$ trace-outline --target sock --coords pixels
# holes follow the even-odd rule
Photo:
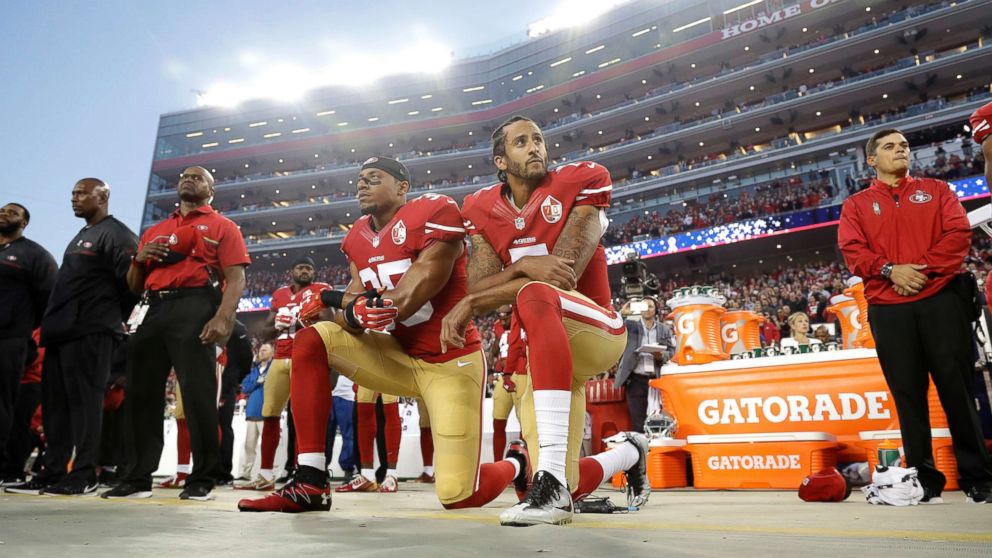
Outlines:
[[[428,467],[433,471],[433,464],[434,448],[432,434],[432,429],[429,427],[422,427],[420,430],[420,443],[422,458],[422,462],[426,470]]]
[[[519,473],[519,464],[514,458],[493,463],[482,464],[480,468],[478,487],[472,495],[459,502],[443,504],[445,509],[460,509],[484,506],[502,494],[505,489]]]
[[[435,470],[433,466],[425,466],[424,469],[424,473],[430,476],[434,476],[434,472]]]
[[[260,469],[259,473],[262,478],[267,481],[271,481],[272,480],[274,476],[274,472],[270,469]]]
[[[178,464],[176,470],[177,475],[188,475],[191,471],[191,464],[187,463],[185,464]]]
[[[501,460],[506,446],[506,429],[507,419],[493,419],[493,458],[494,462]]]
[[[602,484],[603,480],[612,476],[605,474],[604,467],[601,462],[593,457],[588,457],[579,459],[579,485],[572,494],[573,501],[578,501],[584,498],[594,491]]]
[[[398,403],[383,404],[383,408],[385,419],[385,439],[387,451],[387,465],[391,465],[394,469],[398,461],[402,432],[402,424],[400,416]]]
[[[364,465],[361,469],[361,475],[367,480],[371,482],[375,482],[375,470],[371,466],[366,468]]]
[[[177,471],[187,474],[191,471],[190,465],[191,461],[191,445],[187,419],[177,419],[177,460],[178,464]],[[179,469],[184,466],[186,469]]]
[[[564,390],[534,390],[533,395],[539,446],[539,461],[537,469],[545,471],[553,475],[562,485],[567,487],[565,472],[571,398],[571,392]]]
[[[319,469],[323,469],[327,422],[332,402],[327,353],[331,349],[326,347],[322,339],[314,328],[306,328],[295,335],[293,351],[293,369],[291,377],[291,400],[293,420],[296,432],[296,451],[300,454],[319,453],[321,457]],[[291,456],[294,448],[290,447]]]
[[[395,468],[388,468],[387,471],[387,477],[391,477],[395,478],[397,477],[397,473]]]
[[[624,443],[614,448],[590,457],[601,465],[604,472],[604,478],[609,478],[619,472],[628,470],[636,464],[640,458],[640,454],[632,443]]]
[[[298,453],[297,459],[300,466],[306,466],[321,470],[325,469],[325,457],[323,453],[309,452],[311,453]]]
[[[539,283],[530,283],[520,290],[517,296],[517,309],[523,330],[541,332],[540,343],[530,343],[528,353],[528,359],[533,390],[571,390],[573,367],[571,350],[562,320],[562,307],[559,292],[550,286]]]
[[[279,417],[264,417],[263,422],[261,449],[261,469],[268,470],[273,470],[275,456],[279,443],[281,426]]]
[[[358,421],[357,434],[357,444],[359,453],[362,463],[363,470],[371,467],[375,459],[374,446],[376,430],[377,426],[376,421],[375,404],[362,402],[357,404],[357,417]],[[374,476],[368,478],[374,481]]]

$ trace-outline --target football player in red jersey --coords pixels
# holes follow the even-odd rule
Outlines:
[[[470,292],[446,317],[442,328],[442,348],[457,350],[466,344],[465,327],[473,315],[488,312],[504,304],[514,304],[523,329],[528,333],[529,388],[522,398],[523,423],[533,422],[537,440],[525,440],[537,465],[532,487],[523,501],[500,514],[502,525],[564,524],[572,520],[572,498],[583,498],[614,472],[627,471],[629,505],[643,506],[651,490],[646,477],[647,438],[637,433],[621,433],[625,443],[606,453],[579,460],[585,413],[584,381],[616,364],[626,344],[624,320],[612,309],[604,249],[600,241],[608,223],[605,213],[613,186],[607,169],[590,161],[570,163],[549,171],[543,133],[531,119],[515,115],[493,133],[493,155],[501,182],[466,197],[462,211],[473,248],[468,269]]]
[[[343,309],[332,321],[322,321],[297,333],[294,343],[291,397],[298,440],[297,471],[292,482],[264,499],[239,501],[241,511],[274,511],[293,512],[330,510],[330,494],[325,466],[325,433],[331,397],[330,368],[370,390],[396,395],[422,398],[430,414],[435,453],[435,492],[446,509],[482,506],[498,496],[510,483],[526,485],[527,462],[523,452],[508,452],[508,459],[480,466],[481,411],[486,369],[479,334],[473,326],[465,330],[463,346],[443,353],[440,346],[441,320],[466,293],[466,263],[463,222],[455,201],[445,196],[430,194],[406,202],[410,181],[408,169],[396,160],[375,156],[363,164],[358,181],[358,201],[362,214],[344,240],[341,248],[350,261],[352,280],[346,292],[325,290],[301,311],[300,320],[306,322],[327,307]]]
[[[275,456],[280,440],[280,419],[289,399],[293,341],[300,326],[298,319],[300,310],[306,302],[331,286],[322,282],[315,282],[315,263],[310,257],[305,256],[294,261],[290,272],[292,283],[279,288],[272,293],[270,309],[261,333],[266,340],[275,340],[275,353],[264,384],[264,395],[262,412],[263,422],[259,477],[238,488],[242,489],[269,490],[275,487],[275,478],[273,468]]]
[[[493,447],[494,461],[502,456],[506,448],[506,427],[511,410],[515,410],[518,421],[523,428],[523,424],[520,420],[520,398],[526,391],[527,386],[526,355],[526,337],[520,327],[518,319],[513,318],[513,308],[509,305],[503,305],[497,311],[498,320],[493,324],[496,341],[493,345],[490,361],[494,363],[495,376],[492,395],[493,403]]]

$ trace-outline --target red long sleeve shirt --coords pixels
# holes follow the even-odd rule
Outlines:
[[[838,232],[838,243],[850,272],[864,278],[866,296],[870,304],[898,304],[927,298],[940,292],[957,274],[968,252],[971,241],[970,225],[965,210],[947,182],[925,178],[915,178],[907,176],[892,187],[875,179],[869,188],[850,197],[844,202]],[[902,296],[896,293],[891,282],[879,273],[885,263],[902,264],[924,264],[929,266],[921,272],[929,276],[925,287],[915,296]]]

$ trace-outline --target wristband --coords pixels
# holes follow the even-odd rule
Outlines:
[[[351,327],[355,329],[365,329],[358,321],[354,314],[354,309],[355,303],[362,297],[355,297],[347,306],[344,310],[344,321]]]
[[[342,309],[342,305],[344,293],[340,291],[330,290],[325,290],[320,293],[321,302],[326,306],[333,308]]]

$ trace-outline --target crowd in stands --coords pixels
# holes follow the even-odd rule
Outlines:
[[[251,297],[270,295],[277,289],[292,283],[289,270],[280,271],[266,270],[258,266],[248,267],[246,275],[246,284],[244,296]],[[327,265],[317,269],[315,274],[317,282],[324,282],[334,286],[347,285],[350,281],[350,272],[348,266],[338,265]]]

